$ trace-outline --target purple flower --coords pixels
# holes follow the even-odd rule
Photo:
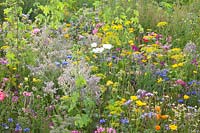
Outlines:
[[[123,124],[128,124],[129,122],[129,120],[125,118],[123,119],[122,119],[119,121]]]
[[[24,132],[29,132],[30,130],[30,128],[26,128],[25,127]]]
[[[35,35],[39,33],[40,31],[40,29],[38,28],[34,28],[36,29],[33,29],[32,33]]]
[[[135,45],[133,45],[132,48],[132,50],[137,51],[140,49]]]
[[[178,102],[179,103],[183,103],[185,101],[183,99],[179,99]]]
[[[8,118],[8,122],[12,123],[13,122],[13,118]]]
[[[104,119],[100,119],[99,123],[100,121],[100,124],[103,124],[107,121]]]
[[[12,102],[14,102],[14,103],[18,101],[19,97],[18,99],[18,96],[13,96],[12,98]]]

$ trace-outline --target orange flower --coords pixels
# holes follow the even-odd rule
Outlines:
[[[160,106],[156,106],[155,109],[156,112],[161,112],[161,110]]]
[[[158,125],[156,125],[155,127],[155,131],[156,129],[157,131],[161,129],[162,128]]]
[[[165,120],[166,119],[170,116],[166,115],[161,115],[161,119]]]
[[[161,117],[161,115],[160,114],[156,114],[156,118],[158,121]]]

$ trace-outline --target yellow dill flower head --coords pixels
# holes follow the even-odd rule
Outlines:
[[[137,106],[146,106],[146,103],[139,100],[137,100],[136,103]]]
[[[183,98],[186,100],[190,98],[188,95],[184,95]]]
[[[170,127],[169,128],[172,130],[177,130],[177,126],[173,124],[172,124],[168,126]]]
[[[132,96],[129,98],[133,101],[137,100],[139,98],[136,96]]]
[[[164,21],[163,22],[159,22],[157,25],[157,27],[163,27],[167,25],[168,23]]]
[[[113,83],[111,80],[108,80],[106,84],[106,86],[110,86],[114,84]]]

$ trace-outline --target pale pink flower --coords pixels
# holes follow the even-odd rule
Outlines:
[[[25,91],[24,90],[23,95],[29,97],[32,95],[32,92],[30,92]]]
[[[94,34],[96,34],[98,31],[98,29],[96,28],[91,32]]]
[[[40,31],[40,29],[38,28],[34,28],[36,29],[33,29],[32,33],[34,34],[38,34]]]

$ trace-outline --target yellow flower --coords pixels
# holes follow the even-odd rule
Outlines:
[[[96,76],[101,78],[104,79],[107,77],[103,74],[101,73],[97,73],[99,74],[96,74]]]
[[[4,50],[9,48],[11,46],[5,45],[0,48]]]
[[[106,84],[106,86],[114,85],[112,84],[114,83],[110,80],[108,80]]]
[[[96,66],[92,66],[91,69],[93,72],[94,72],[98,70],[98,67]]]
[[[168,126],[170,127],[169,128],[172,130],[177,130],[177,126],[173,124],[172,124]]]
[[[186,100],[190,98],[188,95],[184,95],[183,98]]]
[[[60,98],[62,100],[66,100],[70,98],[68,97],[70,96],[67,95],[63,96]]]
[[[24,80],[26,83],[28,81],[28,77],[25,77]]]
[[[129,29],[129,33],[130,33],[134,32],[134,28],[129,28],[128,31]]]
[[[163,82],[163,79],[161,78],[160,77],[157,81],[157,83],[159,83]]]
[[[112,67],[112,62],[111,62],[107,65],[110,67]]]
[[[18,68],[14,67],[11,69],[15,71],[15,70]]]
[[[64,34],[65,39],[66,38],[69,38],[71,36],[68,34]]]
[[[137,100],[136,103],[137,106],[145,106],[146,104],[146,103],[139,100]]]
[[[36,83],[42,81],[39,79],[33,78],[32,81]]]
[[[65,25],[68,27],[70,27],[72,25],[68,23],[68,24]]]
[[[129,98],[133,101],[137,100],[139,98],[136,96],[132,96]]]
[[[165,22],[159,22],[157,25],[157,27],[162,27],[167,25],[169,23]]]
[[[194,74],[197,74],[197,71],[193,71]]]

